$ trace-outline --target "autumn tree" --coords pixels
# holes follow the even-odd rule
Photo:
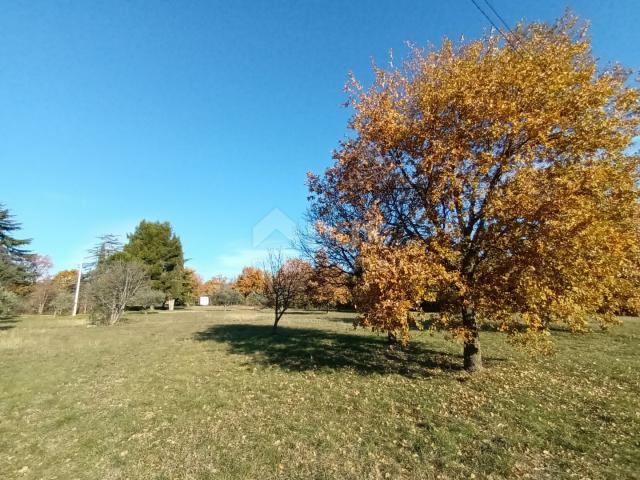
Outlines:
[[[56,295],[58,290],[51,278],[43,278],[32,285],[29,293],[26,299],[26,309],[34,312],[40,315],[44,314],[48,309]]]
[[[264,295],[267,300],[269,305],[274,309],[274,323],[272,332],[276,334],[278,324],[285,312],[298,300],[304,295],[307,282],[308,282],[310,273],[310,267],[308,263],[300,259],[286,259],[282,251],[270,251],[265,262],[264,275]]]
[[[248,267],[244,267],[242,271],[235,281],[235,288],[239,291],[246,297],[252,293],[261,293],[264,289],[264,274],[260,269],[249,266]]]
[[[197,303],[201,291],[204,283],[202,277],[192,268],[184,268],[184,279],[182,300],[187,305],[193,305]]]
[[[350,288],[352,283],[350,276],[337,267],[329,264],[326,258],[321,253],[315,256],[315,261],[310,273],[307,283],[305,295],[310,303],[314,306],[323,308],[327,310],[334,308],[340,304],[344,305],[350,302],[352,297]]]
[[[62,290],[70,292],[74,290],[77,280],[78,274],[78,270],[62,270],[53,276],[52,280],[55,285]]]
[[[49,313],[56,315],[64,312],[71,313],[74,296],[74,292],[78,274],[77,270],[62,270],[52,277],[45,273],[40,276],[36,282],[30,285],[29,292],[25,298],[24,309],[30,311],[40,314]],[[84,288],[80,291],[84,293]]]
[[[25,299],[23,306],[25,310],[37,312],[39,314],[43,314],[45,310],[55,295],[55,287],[49,274],[53,264],[49,256],[36,255],[32,256],[30,263],[34,282],[28,287],[28,292],[24,295]]]
[[[168,222],[150,222],[143,220],[132,234],[128,235],[128,241],[123,250],[125,257],[129,259],[137,260],[146,266],[154,289],[164,292],[169,309],[172,309],[176,299],[181,299],[184,292],[184,258],[181,240],[176,236]]]
[[[211,297],[215,292],[219,288],[223,285],[228,284],[228,280],[221,276],[215,276],[203,283],[200,289],[200,296],[207,296]]]
[[[424,300],[437,299],[441,309],[434,326],[451,331],[464,345],[464,367],[471,371],[482,366],[479,333],[481,323],[490,321],[519,340],[536,342],[547,337],[552,322],[564,322],[574,331],[584,331],[591,317],[605,324],[615,321],[614,313],[638,305],[638,157],[627,153],[640,123],[639,91],[627,84],[628,72],[616,64],[599,72],[587,30],[569,14],[552,25],[540,23],[521,24],[510,34],[508,43],[493,32],[476,41],[455,43],[446,39],[440,48],[414,49],[409,60],[399,68],[375,69],[375,83],[365,90],[355,79],[350,83],[353,133],[334,154],[335,164],[321,176],[309,175],[311,207],[317,245],[336,266],[353,274],[357,284],[356,301],[363,325],[397,334],[406,343],[411,325],[421,325],[416,313]]]

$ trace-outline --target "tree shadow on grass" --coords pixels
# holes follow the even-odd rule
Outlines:
[[[442,370],[456,372],[462,370],[462,356],[430,349],[420,343],[410,344],[406,351],[388,348],[386,337],[333,332],[324,330],[286,327],[278,327],[279,333],[271,336],[271,325],[226,324],[210,326],[207,330],[196,333],[195,339],[201,341],[212,341],[227,344],[231,353],[251,356],[251,362],[266,365],[275,365],[286,370],[293,371],[350,369],[362,375],[373,374],[398,374],[413,378],[428,377]]]
[[[0,331],[8,330],[14,328],[16,328],[15,327],[19,320],[17,318],[9,317],[0,317]]]
[[[329,322],[337,323],[341,323],[351,325],[355,324],[354,323],[354,317],[352,316],[328,316],[322,319]]]

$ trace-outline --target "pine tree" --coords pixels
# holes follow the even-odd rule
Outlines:
[[[181,242],[172,230],[170,223],[166,222],[150,222],[142,220],[133,234],[128,235],[128,241],[123,250],[124,255],[130,258],[139,260],[147,267],[153,288],[164,292],[168,301],[182,299],[185,278],[184,269],[184,257]]]

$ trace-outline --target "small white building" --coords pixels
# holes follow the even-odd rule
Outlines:
[[[208,306],[209,304],[209,297],[207,296],[200,296],[199,299],[199,305],[202,306]]]

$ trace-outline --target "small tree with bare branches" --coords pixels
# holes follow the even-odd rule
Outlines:
[[[265,262],[264,275],[264,294],[268,301],[269,306],[273,307],[275,318],[272,333],[276,334],[278,324],[286,310],[298,299],[304,294],[306,286],[310,276],[311,269],[309,264],[300,259],[286,259],[281,251],[270,251]]]
[[[141,263],[134,261],[127,261],[118,259],[110,263],[93,278],[91,284],[91,293],[94,306],[93,317],[96,322],[108,325],[112,325],[118,322],[122,315],[126,306],[132,304],[137,293],[150,285],[145,267]]]

